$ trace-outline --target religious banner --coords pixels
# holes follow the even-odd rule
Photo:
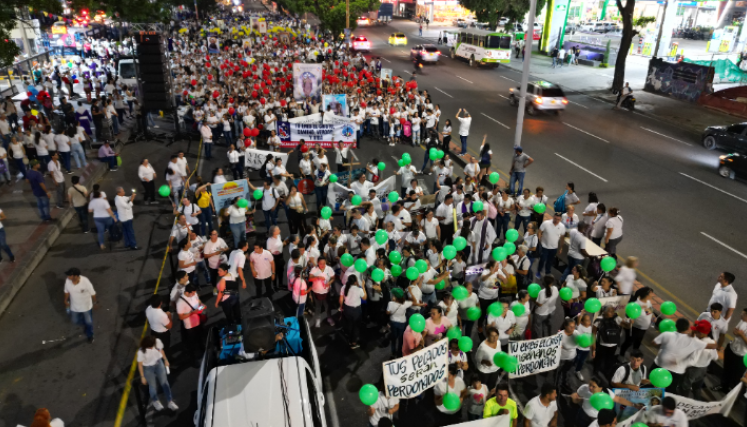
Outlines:
[[[328,205],[332,207],[334,211],[339,211],[340,206],[347,197],[348,193],[352,190],[346,186],[342,185],[339,183],[330,183],[328,186]],[[380,199],[385,198],[388,193],[395,190],[396,182],[396,176],[390,176],[390,177],[378,183],[372,188],[376,190],[376,197]]]
[[[509,341],[509,355],[515,356],[518,360],[518,365],[517,369],[514,373],[510,373],[509,378],[519,378],[553,370],[558,368],[560,364],[560,349],[564,332],[561,331],[554,335],[542,338],[522,341]]]
[[[433,387],[447,376],[448,355],[448,339],[443,339],[419,351],[404,357],[384,362],[382,369],[384,377],[385,393],[387,397],[395,397],[401,399],[408,399],[416,397]]]
[[[293,63],[293,89],[294,99],[301,101],[311,99],[321,102],[322,76],[322,64]]]
[[[216,54],[220,52],[221,46],[221,42],[220,38],[212,34],[207,37],[207,45],[208,53],[211,54]]]
[[[267,32],[267,22],[262,18],[260,18],[260,20],[258,23],[258,28],[260,33],[262,34],[266,34]]]
[[[355,146],[356,140],[356,132],[352,124],[300,124],[285,122],[279,122],[278,127],[278,135],[281,140],[281,147],[286,148],[296,148],[302,138],[310,148],[317,143],[320,143],[323,148],[328,149],[332,148],[338,141],[342,141],[345,145],[349,145]]]
[[[661,388],[642,388],[637,391],[626,389],[612,389],[616,396],[620,396],[635,404],[642,404],[649,409],[655,406],[660,405],[665,395],[665,389]],[[633,406],[623,406],[616,403],[615,406],[615,411],[618,415],[617,417],[618,421],[623,421],[635,415],[639,410]]]
[[[385,81],[391,84],[392,77],[393,73],[393,69],[383,68],[381,69],[380,86],[383,87]]]
[[[255,170],[259,170],[265,164],[268,155],[272,155],[274,159],[281,158],[282,160],[283,166],[287,168],[288,153],[266,151],[254,149],[246,149],[244,157],[245,167]]]
[[[228,208],[235,198],[240,197],[245,198],[251,202],[250,193],[250,188],[245,178],[240,180],[232,181],[223,183],[213,184],[211,185],[211,189],[214,205],[217,211]]]
[[[322,113],[316,113],[314,114],[287,119],[289,123],[298,124],[322,124]]]
[[[346,94],[332,94],[330,95],[323,95],[323,111],[327,112],[328,107],[331,107],[331,111],[338,116],[349,116],[349,108],[347,103]]]

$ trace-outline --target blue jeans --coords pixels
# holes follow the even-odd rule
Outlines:
[[[233,142],[232,136],[230,131],[225,131],[224,129],[223,134],[223,135],[226,141],[226,146],[229,147]]]
[[[201,208],[201,213],[199,216],[199,223],[202,236],[206,236],[213,231],[213,227],[212,216],[213,213],[212,206],[209,206],[205,208]]]
[[[119,134],[120,130],[119,129],[119,121],[117,117],[113,116],[111,119],[112,124],[113,128],[113,133],[115,136]]]
[[[405,331],[407,325],[404,323],[390,321],[390,331],[391,353],[396,356],[401,354],[403,342],[403,335]]]
[[[509,192],[517,195],[521,195],[523,191],[523,184],[525,172],[513,172],[510,177],[509,188]],[[518,191],[513,191],[517,180],[519,185]]]
[[[509,225],[511,217],[509,213],[504,213],[504,216],[497,215],[495,220],[496,224],[496,234],[497,238],[501,238],[502,232],[505,238],[505,234],[509,229]]]
[[[528,231],[527,230],[527,226],[531,220],[531,216],[526,216],[526,217],[519,215],[518,214],[515,218],[515,227],[514,227],[518,232],[522,223],[524,227],[524,232]]]
[[[10,248],[7,243],[6,238],[6,232],[5,228],[0,228],[0,249],[4,250],[12,260],[14,256]]]
[[[1,182],[4,177],[9,183],[11,182],[11,178],[10,167],[7,159],[1,159],[0,162],[2,162],[3,163],[5,167],[5,171],[4,175],[0,176],[0,180]]]
[[[432,307],[436,306],[438,302],[435,290],[434,292],[433,292],[429,294],[423,293],[422,296],[422,302],[427,303],[429,308]]]
[[[50,198],[45,195],[43,196],[36,196],[37,202],[37,206],[39,210],[39,214],[42,220],[51,220],[50,211]]]
[[[160,385],[167,400],[167,402],[171,402],[173,399],[170,387],[168,382],[165,365],[162,359],[152,366],[143,366],[143,373],[148,384],[149,394],[151,403],[158,400],[157,383]]]
[[[552,249],[540,248],[540,260],[538,266],[537,275],[541,275],[544,266],[546,276],[549,275],[555,260],[558,249]]]
[[[211,283],[211,277],[210,272],[207,266],[205,261],[204,260],[197,263],[195,272],[197,272],[202,271],[205,281],[206,285],[212,284]]]
[[[0,133],[0,138],[2,138],[2,144],[6,151],[10,151],[9,150],[8,148],[11,141],[11,138],[12,134],[8,134],[2,135]]]
[[[302,318],[304,313],[305,307],[305,303],[299,303],[297,307],[296,316],[300,319]]]
[[[48,165],[50,161],[51,163],[51,156],[49,155],[37,155],[39,161],[41,165],[41,169],[45,171],[46,173],[48,170]]]
[[[81,207],[74,207],[75,210],[79,218],[79,219],[81,226],[82,231],[85,232],[89,231],[88,218],[88,210],[86,205],[85,205]]]
[[[414,146],[420,143],[420,133],[419,126],[417,126],[412,128],[412,145]]]
[[[461,146],[461,154],[463,154],[467,152],[467,136],[464,136],[460,135]]]
[[[146,115],[147,120],[147,124],[150,126],[155,126],[155,123],[150,112],[149,111]]]
[[[327,185],[322,187],[315,187],[316,198],[317,204],[317,211],[321,210],[321,208],[327,204],[327,197],[328,189]]]
[[[211,159],[212,157],[212,142],[208,143],[209,142],[203,142],[203,144],[205,148],[205,155],[206,159]]]
[[[570,275],[574,267],[583,263],[583,259],[579,259],[569,256],[567,258],[567,266],[561,277],[561,283],[564,283],[568,275]]]
[[[74,144],[71,148],[71,154],[75,162],[77,168],[86,167],[87,165],[87,161],[85,156],[85,152],[80,144]]]
[[[66,171],[69,172],[71,168],[71,153],[69,152],[59,152],[59,153],[61,157],[61,162]]]
[[[232,233],[234,241],[234,247],[237,248],[240,241],[246,239],[246,226],[244,222],[230,224],[230,229]]]
[[[105,232],[111,228],[113,224],[113,219],[108,216],[106,217],[94,218],[94,222],[96,226],[97,230],[98,238],[98,242],[100,246],[104,245],[104,236]]]
[[[137,247],[135,235],[133,227],[133,220],[129,220],[127,221],[121,221],[122,228],[125,247],[133,248]]]
[[[115,156],[109,156],[107,157],[100,157],[99,160],[104,163],[107,163],[109,167],[109,170],[116,169],[117,167],[117,161]]]
[[[92,314],[92,310],[84,312],[77,312],[71,311],[70,313],[72,322],[75,324],[83,324],[85,329],[85,334],[89,339],[93,338],[94,333],[93,330]]]
[[[277,221],[278,211],[277,209],[274,210],[263,210],[264,217],[265,221],[265,226],[268,230],[270,226],[271,225],[277,225]]]
[[[575,369],[576,373],[581,371],[588,356],[591,350],[587,350],[577,349],[577,355],[575,361]]]
[[[424,161],[421,171],[426,171],[426,168],[429,162],[431,162],[431,166],[433,165],[433,161],[430,159],[428,150],[426,149],[424,157]],[[438,183],[438,178],[436,178],[436,186]]]
[[[26,167],[24,163],[23,164],[23,159],[14,159],[16,164],[17,169],[21,172],[25,180],[26,176]]]

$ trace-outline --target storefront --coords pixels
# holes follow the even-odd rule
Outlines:
[[[417,0],[417,4],[416,13],[430,20],[430,22],[440,22],[450,24],[459,18],[465,19],[474,15],[470,11],[461,6],[457,0]]]
[[[393,5],[393,16],[403,18],[410,18],[416,16],[416,3],[412,0],[382,0],[381,3],[389,3]]]

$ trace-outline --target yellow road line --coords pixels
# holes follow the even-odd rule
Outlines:
[[[127,405],[128,400],[132,387],[131,385],[137,368],[137,357],[135,356],[131,364],[121,400],[120,401],[115,421],[114,427],[121,427],[122,422]],[[157,294],[158,292],[163,273],[170,248],[167,244],[166,249],[153,294]],[[188,178],[189,179],[195,174],[198,168],[202,152],[201,148],[203,143],[201,139],[199,146],[197,160],[194,169]],[[147,332],[149,326],[147,320],[146,321],[140,336],[140,340],[142,340]],[[187,190],[186,186],[183,190],[183,195]],[[174,219],[174,224],[176,224],[177,218]]]

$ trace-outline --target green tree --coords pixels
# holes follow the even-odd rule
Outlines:
[[[656,20],[654,17],[643,17],[636,19],[632,18],[635,7],[635,0],[627,0],[624,6],[621,0],[616,0],[616,4],[622,18],[623,26],[622,35],[616,61],[613,81],[612,86],[612,90],[620,90],[624,86],[626,59],[631,47],[633,38],[638,34],[637,28],[641,28]]]
[[[281,0],[280,4],[293,13],[302,14],[306,12],[316,15],[320,21],[322,29],[329,30],[334,34],[342,33],[346,25],[346,2],[339,0]],[[350,27],[353,31],[356,27],[356,20],[366,12],[374,10],[378,10],[380,4],[378,0],[350,0],[349,4],[350,16]]]
[[[490,24],[491,28],[495,28],[499,19],[503,17],[507,18],[512,22],[523,22],[524,18],[530,9],[530,5],[529,0],[460,0],[461,5],[475,13],[476,17],[479,22],[486,22]],[[537,10],[540,11],[545,6],[546,0],[537,0]]]

